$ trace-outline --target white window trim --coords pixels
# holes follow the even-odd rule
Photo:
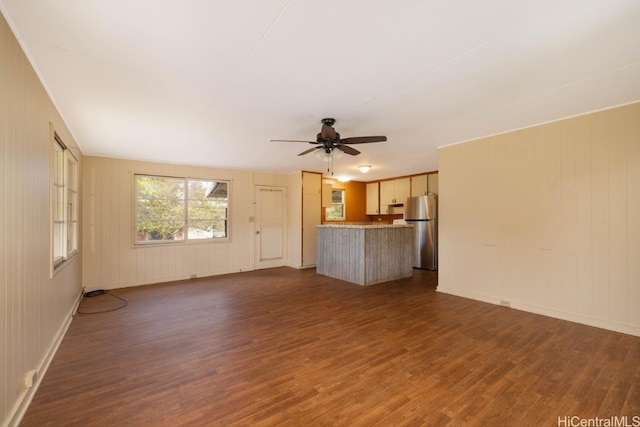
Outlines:
[[[78,161],[54,130],[52,131],[50,189],[50,242],[51,254],[50,258],[52,275],[78,254],[80,229],[79,208],[80,197],[79,190],[79,178]],[[69,166],[73,165],[72,171]]]

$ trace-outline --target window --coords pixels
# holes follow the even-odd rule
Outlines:
[[[332,189],[332,206],[326,209],[326,220],[345,220],[345,189]]]
[[[77,160],[64,144],[58,135],[54,132],[52,168],[52,186],[51,190],[52,206],[51,211],[52,223],[52,259],[53,271],[78,252],[79,211],[78,170]]]
[[[210,239],[229,239],[228,226],[229,186],[228,181],[145,175],[135,175],[135,207],[136,229],[135,244],[183,242]]]

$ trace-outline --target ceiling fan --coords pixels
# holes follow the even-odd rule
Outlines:
[[[326,118],[322,119],[322,127],[321,132],[317,134],[316,141],[284,140],[270,140],[273,142],[302,142],[317,145],[298,154],[299,157],[318,150],[322,150],[327,154],[331,154],[335,148],[347,154],[352,155],[357,155],[361,152],[349,146],[351,144],[371,143],[378,142],[383,142],[387,140],[387,136],[374,136],[354,137],[341,139],[339,133],[337,133],[333,127],[336,119],[330,118]]]

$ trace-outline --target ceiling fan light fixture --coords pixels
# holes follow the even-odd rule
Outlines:
[[[371,165],[360,165],[358,167],[361,173],[366,173],[371,169]]]
[[[327,161],[331,160],[332,159],[337,159],[335,160],[342,158],[344,154],[343,151],[339,150],[335,150],[334,148],[330,148],[328,153],[326,149],[317,149],[315,152],[315,157],[320,160]]]
[[[323,150],[316,150],[314,156],[319,160],[326,161],[329,159],[330,155]]]

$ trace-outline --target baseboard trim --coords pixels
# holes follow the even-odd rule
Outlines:
[[[255,269],[242,269],[240,270],[229,270],[214,272],[210,272],[199,275],[192,274],[188,275],[180,275],[149,279],[127,282],[109,283],[95,284],[87,286],[85,292],[89,292],[102,289],[105,290],[110,290],[134,287],[141,286],[154,285],[195,279],[206,278],[224,275],[236,273],[255,271]]]
[[[69,327],[82,299],[82,291],[75,301],[71,309],[66,316],[65,320],[57,332],[43,359],[37,368],[37,374],[35,382],[29,389],[24,390],[8,415],[6,424],[3,424],[3,427],[15,427],[19,426],[43,379]]]
[[[640,336],[640,327],[635,327],[631,325],[622,324],[601,319],[594,318],[582,315],[539,306],[511,300],[509,303],[511,308],[545,316],[573,322],[635,336]],[[503,305],[501,299],[491,296],[457,289],[438,286],[437,291],[452,295],[498,305]]]

